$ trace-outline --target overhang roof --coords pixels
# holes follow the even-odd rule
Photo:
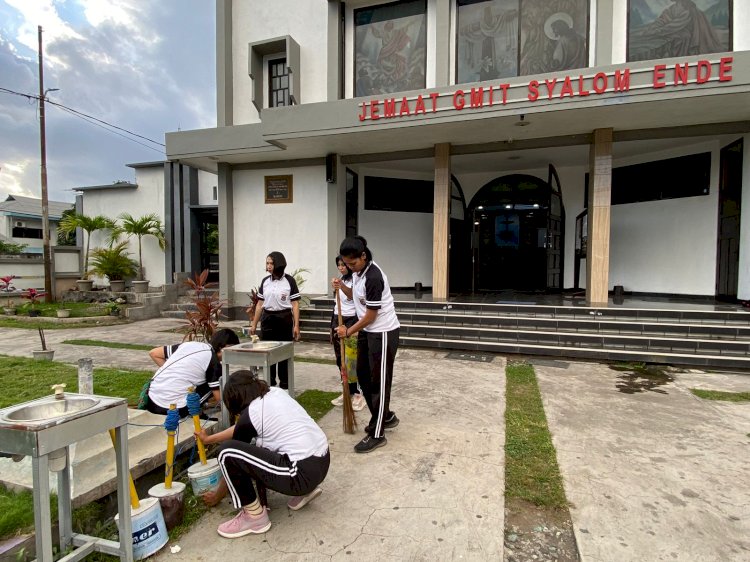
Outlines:
[[[42,214],[42,203],[41,199],[26,197],[15,195],[8,195],[5,201],[0,202],[0,211],[7,215],[20,217],[35,218],[41,218]],[[53,201],[48,201],[48,215],[50,219],[59,220],[62,216],[63,212],[74,207],[73,203]]]
[[[87,186],[74,187],[73,190],[81,192],[103,190],[128,189],[136,189],[138,185],[130,182],[121,181],[110,184]]]

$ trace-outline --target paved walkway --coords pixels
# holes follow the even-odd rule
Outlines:
[[[234,513],[226,500],[177,542],[182,551],[174,556],[166,547],[156,559],[189,561],[236,557],[266,560],[501,560],[503,556],[504,359],[496,356],[491,363],[451,360],[443,352],[400,350],[396,363],[392,406],[402,420],[398,428],[388,432],[389,445],[368,455],[356,455],[351,449],[360,436],[345,435],[341,430],[341,409],[335,409],[319,422],[330,439],[332,465],[321,497],[297,513],[285,508],[286,497],[270,493],[272,529],[266,534],[227,541],[216,534],[216,526]],[[576,536],[583,561],[750,560],[750,435],[750,405],[699,400],[687,390],[694,387],[738,391],[750,391],[750,376],[683,373],[636,393],[642,380],[630,379],[603,364],[534,360],[571,510]],[[137,368],[153,368],[145,352],[63,345],[64,339],[85,338],[155,345],[180,341],[180,335],[168,331],[181,323],[174,320],[151,320],[127,325],[46,332],[59,360],[75,363],[80,356],[93,357],[95,364]],[[299,362],[295,367],[298,391],[310,388],[338,390],[335,367]],[[1,330],[0,353],[29,356],[37,334],[27,330]],[[327,345],[298,344],[297,354],[324,357],[333,356]]]

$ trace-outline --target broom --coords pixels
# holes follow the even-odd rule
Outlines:
[[[354,434],[355,430],[356,422],[349,389],[348,375],[346,367],[346,354],[344,338],[340,337],[341,365],[341,373],[343,396],[343,429],[345,433]],[[336,290],[336,295],[338,314],[338,327],[343,326],[343,320],[341,308],[340,290]]]

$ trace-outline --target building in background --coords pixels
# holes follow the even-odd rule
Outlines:
[[[340,240],[352,232],[365,236],[394,287],[430,286],[436,299],[465,292],[585,290],[588,303],[603,304],[614,285],[636,293],[750,299],[750,214],[741,212],[741,200],[750,196],[750,2],[723,0],[406,0],[401,2],[288,0],[266,3],[217,0],[217,128],[167,133],[168,159],[217,173],[221,295],[232,305],[241,305],[262,276],[265,256],[273,249],[284,252],[290,267],[310,269],[305,292],[326,294]]]
[[[26,245],[23,253],[43,255],[42,201],[39,199],[14,195],[8,195],[6,199],[0,203],[0,235],[5,242]],[[73,203],[48,201],[48,214],[50,229],[50,246],[57,246],[57,226],[61,219],[64,211],[73,209]]]

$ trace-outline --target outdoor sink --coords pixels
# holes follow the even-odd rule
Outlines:
[[[99,399],[84,397],[69,397],[59,399],[51,397],[43,401],[39,401],[12,409],[3,415],[2,419],[9,422],[35,422],[55,419],[85,411],[91,408],[99,403]]]
[[[257,342],[252,344],[252,349],[261,350],[271,349],[279,346],[282,342]]]

